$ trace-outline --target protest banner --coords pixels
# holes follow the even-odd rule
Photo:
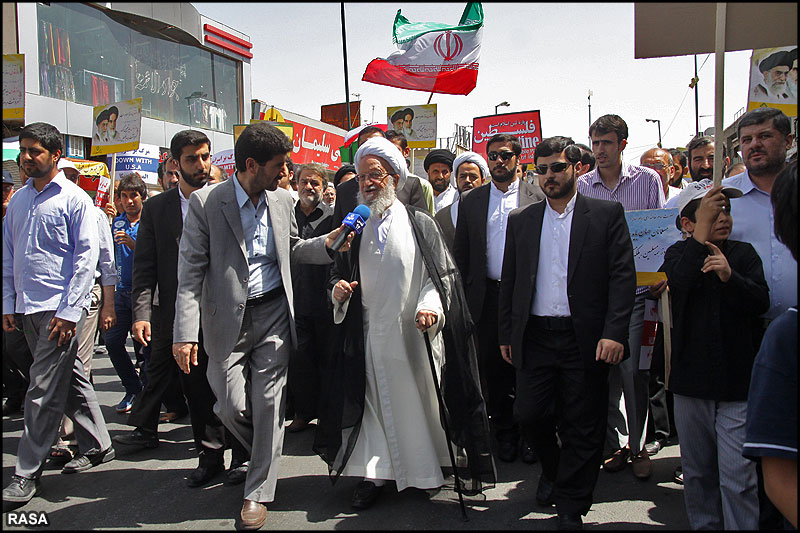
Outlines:
[[[473,131],[472,150],[487,159],[486,142],[493,136],[500,133],[515,135],[523,146],[519,162],[520,164],[534,163],[533,155],[535,148],[542,139],[540,116],[539,110],[528,111],[477,117],[473,118]]]
[[[110,104],[100,105],[93,108],[93,130],[91,155],[95,156],[135,150],[139,147],[141,133],[142,97]]]
[[[137,172],[147,184],[158,185],[158,167],[160,159],[160,149],[158,146],[146,144],[140,144],[137,149],[118,153],[116,155],[116,165],[114,168],[114,177],[115,181],[120,179],[123,174],[133,172]],[[111,157],[109,157],[109,166],[111,166]]]
[[[788,116],[797,116],[797,106],[798,102],[797,89],[797,45],[788,47],[754,49],[751,57],[750,74],[750,85],[748,95],[748,111],[760,107],[773,107],[779,109]]]
[[[2,81],[3,93],[3,120],[24,120],[24,98],[25,90],[24,67],[24,54],[3,54],[3,77]]]
[[[78,184],[93,200],[95,205],[99,207],[104,208],[109,198],[109,193],[111,186],[110,174],[107,166],[104,162],[74,158],[63,158],[74,163],[79,173]]]
[[[320,129],[310,124],[304,123],[299,119],[291,120],[286,119],[286,123],[293,124],[293,132],[292,141],[294,146],[290,155],[295,164],[304,164],[313,162],[321,164],[325,168],[337,168],[341,165],[339,147],[344,144],[344,136]]]
[[[393,130],[404,134],[410,148],[432,148],[436,146],[437,124],[437,108],[436,104],[401,106],[387,107],[387,123]]]
[[[631,211],[626,211],[625,214],[633,246],[638,286],[652,285],[666,277],[664,273],[658,271],[662,263],[667,248],[676,242],[681,240],[681,234],[674,223],[679,212],[676,207],[669,209],[658,209]]]
[[[211,163],[221,168],[229,177],[233,176],[235,169],[235,160],[234,149],[230,149],[215,153],[211,157]]]

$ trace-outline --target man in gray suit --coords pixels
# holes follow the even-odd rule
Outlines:
[[[207,377],[217,399],[214,410],[224,424],[250,451],[251,458],[245,486],[241,522],[243,529],[258,529],[264,524],[267,512],[264,503],[273,501],[284,434],[284,393],[291,345],[296,346],[290,262],[320,264],[332,263],[332,245],[343,226],[327,235],[308,240],[299,240],[291,195],[277,186],[279,174],[292,147],[291,141],[275,127],[260,123],[248,126],[237,140],[234,151],[237,171],[233,179],[192,194],[180,244],[178,264],[178,289],[172,353],[182,370],[188,374],[191,365],[197,365],[197,333],[202,324],[204,346],[209,358]],[[348,248],[350,237],[342,250]]]

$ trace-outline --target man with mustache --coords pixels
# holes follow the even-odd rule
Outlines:
[[[487,158],[492,181],[487,187],[479,187],[463,195],[459,206],[454,242],[454,257],[461,274],[471,316],[475,322],[478,335],[478,361],[490,418],[495,430],[498,457],[505,462],[513,462],[518,454],[520,434],[513,415],[515,376],[514,368],[501,359],[497,334],[498,301],[508,215],[513,209],[545,199],[540,189],[516,178],[516,173],[522,149],[519,139],[510,134],[498,134],[489,139],[487,146]]]
[[[425,170],[428,175],[428,180],[433,189],[434,199],[434,209],[433,214],[452,203],[457,197],[457,191],[451,184],[450,176],[453,169],[452,167],[455,156],[449,150],[443,149],[437,149],[431,151],[425,158],[423,165]]]
[[[459,205],[462,194],[484,184],[491,177],[489,169],[485,159],[475,152],[467,151],[456,157],[453,163],[454,170],[450,175],[451,186],[455,186],[458,195],[453,203],[438,211],[434,217],[439,224],[446,244],[452,253],[453,249],[456,223],[458,215]]]
[[[548,200],[516,209],[509,215],[499,301],[499,342],[504,361],[516,368],[516,397],[514,412],[524,435],[541,459],[542,471],[535,500],[542,506],[557,505],[558,529],[583,529],[581,516],[588,513],[600,469],[607,414],[609,370],[630,354],[627,346],[628,327],[634,295],[635,277],[632,244],[621,204],[586,197],[576,191],[576,173],[582,154],[572,139],[560,136],[543,139],[534,150],[539,183]]]
[[[352,508],[367,509],[374,504],[387,481],[395,480],[398,492],[410,486],[432,490],[445,484],[441,467],[449,464],[448,444],[440,416],[445,416],[457,447],[466,449],[465,466],[474,481],[492,481],[493,475],[487,417],[480,393],[470,321],[463,304],[464,298],[453,261],[429,212],[404,206],[395,195],[407,177],[405,159],[388,139],[374,138],[361,145],[355,156],[359,202],[372,210],[362,233],[354,239],[351,251],[337,256],[329,284],[332,288],[333,317],[338,329],[337,357],[332,359],[328,388],[314,449],[327,461],[334,481],[339,475],[363,477],[352,498]],[[438,382],[458,384],[442,391],[447,410],[440,410],[432,374],[435,366]],[[431,357],[429,361],[424,334],[429,336]],[[445,295],[450,300],[446,311],[443,305]]]
[[[788,247],[779,241],[773,231],[773,217],[770,200],[770,194],[777,175],[785,168],[787,151],[793,142],[790,120],[780,109],[764,107],[747,112],[741,119],[738,126],[738,135],[746,169],[744,173],[722,180],[723,185],[741,190],[744,194],[739,198],[731,199],[731,208],[737,219],[729,238],[751,243],[761,259],[769,291],[770,305],[769,310],[761,316],[756,325],[756,346],[760,345],[763,334],[769,324],[787,309],[797,304],[797,264]],[[761,465],[757,468],[759,480],[760,527],[779,529],[783,519],[764,493]]]
[[[705,179],[713,180],[714,164],[715,137],[702,135],[692,139],[688,145],[686,153],[691,181],[696,182]],[[730,164],[726,146],[723,143],[723,175]],[[677,206],[678,198],[675,195],[666,202],[664,207],[669,208],[673,208]]]

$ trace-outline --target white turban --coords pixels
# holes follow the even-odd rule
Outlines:
[[[457,188],[457,183],[456,179],[458,174],[458,169],[461,164],[466,163],[474,163],[479,167],[483,180],[491,179],[490,171],[485,159],[477,153],[470,151],[466,151],[456,157],[453,163],[453,171],[451,175],[451,184]]]
[[[407,169],[405,159],[397,146],[390,141],[383,137],[372,137],[365,142],[357,151],[354,157],[354,161],[357,171],[362,158],[368,155],[373,155],[381,158],[392,168],[393,172],[399,175],[399,180],[395,191],[401,190],[405,183],[407,178]]]

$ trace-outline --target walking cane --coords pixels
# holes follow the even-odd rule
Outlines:
[[[454,477],[455,489],[458,494],[463,520],[468,521],[461,487],[459,481],[459,477],[456,468],[456,464],[452,447],[452,442],[450,437],[450,433],[445,412],[445,408],[441,391],[436,371],[429,337],[426,330],[423,333],[434,384],[440,409],[443,426],[447,441],[448,449]]]

